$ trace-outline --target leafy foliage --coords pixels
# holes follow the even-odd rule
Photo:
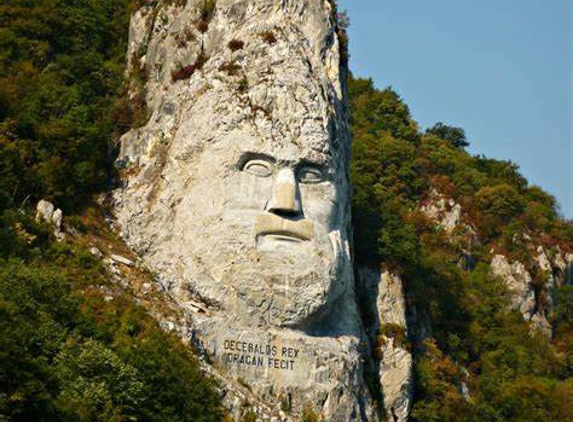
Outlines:
[[[202,374],[194,354],[174,336],[164,334],[142,308],[107,282],[107,272],[88,252],[64,243],[53,243],[51,228],[33,222],[31,206],[41,198],[52,200],[69,213],[79,210],[92,195],[106,188],[111,174],[110,157],[114,138],[144,117],[142,98],[127,102],[124,78],[125,56],[130,5],[128,1],[104,0],[11,0],[0,6],[0,316],[0,421],[17,421],[218,421],[222,418],[214,382]],[[135,66],[134,83],[141,85],[146,71],[140,66]]]
[[[462,128],[452,127],[446,125],[438,121],[432,128],[427,129],[425,133],[429,135],[433,135],[439,138],[449,142],[453,146],[457,148],[464,148],[470,145],[467,140],[465,132]]]
[[[406,105],[392,89],[376,90],[371,80],[350,78],[349,85],[353,137],[351,178],[354,187],[353,204],[353,222],[357,262],[383,263],[402,275],[405,281],[409,306],[418,316],[418,323],[431,328],[431,335],[421,344],[415,342],[416,399],[412,415],[414,421],[538,421],[573,420],[573,410],[567,397],[572,385],[573,311],[571,289],[563,286],[556,294],[555,337],[551,344],[543,336],[534,334],[518,312],[510,310],[508,292],[501,281],[491,276],[489,271],[490,249],[495,249],[528,262],[527,253],[515,239],[526,232],[533,242],[550,248],[558,245],[570,251],[573,239],[570,234],[572,225],[559,217],[554,198],[535,186],[529,186],[514,163],[472,156],[463,149],[468,145],[463,129],[438,124],[421,135]],[[419,211],[429,198],[432,188],[461,204],[467,216],[464,223],[476,227],[478,242],[467,242],[467,234],[454,232],[452,236],[447,235]],[[471,265],[461,265],[461,256],[470,254],[475,259]],[[461,382],[469,386],[470,398],[462,394]]]
[[[14,0],[0,6],[0,121],[0,208],[8,207],[30,197],[35,200],[41,196],[55,201],[67,210],[76,205],[78,197],[88,199],[90,194],[105,187],[110,169],[108,156],[111,135],[114,131],[114,114],[123,83],[124,61],[128,24],[129,4],[113,0],[80,0],[72,2],[61,0]]]

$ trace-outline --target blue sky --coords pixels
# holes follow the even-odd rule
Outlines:
[[[350,37],[351,68],[357,76],[372,77],[379,88],[391,85],[403,97],[423,129],[439,121],[464,128],[471,143],[470,152],[500,159],[509,159],[517,163],[531,184],[539,185],[557,197],[564,217],[573,218],[573,89],[572,82],[573,64],[572,7],[571,0],[339,0],[340,8],[348,11],[351,20]]]

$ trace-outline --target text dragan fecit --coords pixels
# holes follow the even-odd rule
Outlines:
[[[247,366],[285,370],[294,370],[296,361],[299,356],[300,349],[289,347],[279,347],[275,345],[254,343],[246,341],[236,340],[224,340],[224,358],[227,363]]]

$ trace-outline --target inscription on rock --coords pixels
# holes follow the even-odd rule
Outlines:
[[[274,369],[288,371],[295,371],[301,349],[289,347],[280,347],[275,345],[258,343],[246,341],[225,339],[223,343],[223,360],[228,364],[242,366],[256,367]]]

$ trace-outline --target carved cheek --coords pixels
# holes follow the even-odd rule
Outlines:
[[[256,177],[250,174],[246,174],[241,172],[236,172],[228,176],[227,180],[226,199],[227,207],[235,209],[264,210],[265,206],[270,199],[272,192],[272,178]]]
[[[317,185],[305,186],[301,188],[301,193],[304,213],[306,218],[310,219],[320,226],[326,231],[330,231],[333,227],[337,225],[336,218],[338,214],[338,203],[336,199],[336,190],[333,184],[326,183],[320,186]]]

